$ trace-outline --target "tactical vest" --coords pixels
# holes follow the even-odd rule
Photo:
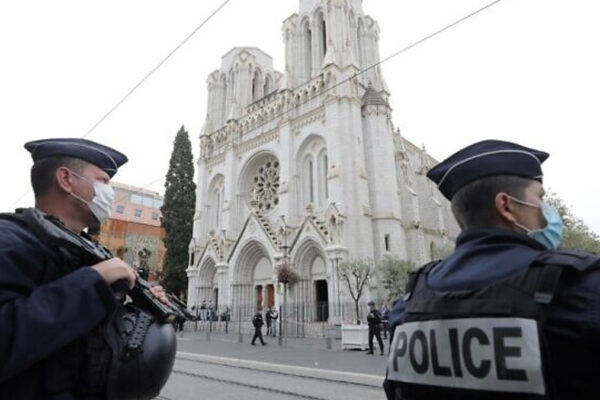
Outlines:
[[[167,381],[175,361],[176,347],[176,337],[172,325],[157,318],[147,304],[138,304],[134,301],[125,303],[125,294],[114,287],[116,299],[121,298],[119,306],[103,322],[84,337],[68,345],[46,360],[43,379],[46,393],[55,394],[70,391],[84,397],[98,397],[114,400],[142,400],[155,398]],[[108,250],[84,236],[80,237],[64,228],[58,220],[35,209],[23,209],[13,213],[0,214],[0,218],[14,221],[28,228],[40,241],[56,251],[65,262],[58,272],[50,274],[41,284],[57,279],[79,267],[89,265],[113,257]],[[75,247],[79,244],[87,248],[81,252]]]
[[[585,252],[542,252],[526,271],[478,290],[450,292],[438,292],[429,287],[427,280],[428,274],[439,262],[427,264],[412,275],[408,285],[404,322],[395,329],[388,365],[388,388],[396,400],[426,399],[431,400],[546,399],[556,398],[548,346],[547,310],[556,294],[560,292],[561,276],[568,274],[578,274],[598,267],[600,258]]]

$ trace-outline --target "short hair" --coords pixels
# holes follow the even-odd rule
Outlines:
[[[38,199],[47,194],[55,181],[55,174],[58,168],[62,167],[66,167],[77,173],[83,173],[84,168],[90,163],[80,159],[71,157],[49,157],[35,162],[31,169],[31,183],[35,198]]]
[[[495,198],[498,193],[504,192],[511,196],[518,198],[523,198],[526,188],[533,182],[529,179],[510,175],[496,175],[479,179],[468,184],[459,190],[453,197],[451,201],[451,209],[459,225],[462,230],[491,227],[497,226],[500,222],[499,216],[495,208]]]

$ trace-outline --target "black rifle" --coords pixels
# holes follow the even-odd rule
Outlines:
[[[167,297],[173,306],[177,308],[179,310],[186,320],[193,321],[196,319],[194,315],[188,311],[186,303],[185,303],[174,295],[171,294],[167,294]]]
[[[56,246],[76,259],[82,265],[93,265],[114,258],[109,250],[95,241],[85,233],[77,234],[68,229],[58,218],[48,215],[34,208],[17,210],[17,213],[32,231],[37,236],[45,243]],[[125,301],[125,295],[129,296],[136,305],[147,310],[160,320],[166,322],[173,322],[177,319],[186,318],[179,308],[167,305],[158,300],[151,292],[151,284],[145,280],[138,277],[133,288],[129,289],[125,280],[118,281],[113,286],[118,300]]]

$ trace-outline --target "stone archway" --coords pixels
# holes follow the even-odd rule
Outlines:
[[[294,259],[294,264],[300,276],[300,280],[295,286],[291,295],[295,302],[296,302],[304,307],[303,315],[310,321],[327,321],[329,317],[331,305],[330,298],[330,278],[327,272],[327,266],[325,254],[321,247],[313,240],[309,239],[302,243],[296,253]]]
[[[269,285],[273,285],[273,264],[266,249],[261,243],[256,240],[251,240],[244,245],[240,251],[236,261],[233,275],[232,294],[232,302],[235,309],[234,313],[240,313],[241,318],[248,318],[256,311],[257,307],[268,307],[268,293]]]
[[[199,307],[204,302],[208,305],[211,301],[214,306],[216,304],[215,291],[214,292],[216,277],[216,263],[214,259],[208,256],[201,264],[199,271],[198,280],[196,299],[194,306]]]

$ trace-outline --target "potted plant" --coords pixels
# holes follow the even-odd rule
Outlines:
[[[368,346],[368,325],[364,324],[361,325],[360,316],[359,302],[365,287],[373,275],[373,269],[371,260],[359,259],[350,259],[339,264],[337,269],[338,279],[343,282],[347,288],[350,295],[354,302],[356,317],[356,324],[342,324],[342,349],[353,348],[366,349]]]

